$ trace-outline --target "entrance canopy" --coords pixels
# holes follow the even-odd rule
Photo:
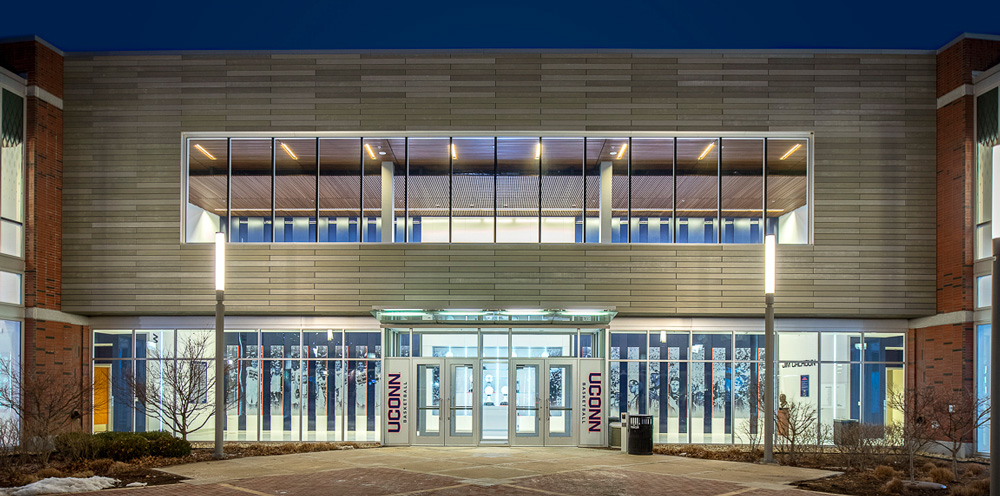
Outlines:
[[[607,326],[617,313],[614,307],[551,309],[444,309],[440,310],[424,309],[405,309],[373,307],[372,313],[383,327],[393,327],[408,324],[425,325],[429,324],[490,325],[503,324],[522,325],[551,324],[566,325],[579,324]]]

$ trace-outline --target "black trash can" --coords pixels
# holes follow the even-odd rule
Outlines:
[[[628,441],[627,450],[628,454],[637,455],[653,455],[653,419],[652,415],[644,414],[630,414],[628,417]]]

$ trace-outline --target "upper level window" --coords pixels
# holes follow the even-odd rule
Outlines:
[[[0,253],[17,257],[23,257],[24,209],[24,98],[3,88],[0,92]]]
[[[211,242],[216,231],[226,231],[231,242],[583,243],[647,243],[732,244],[761,243],[765,234],[776,234],[780,244],[809,243],[809,140],[804,134],[767,136],[447,136],[344,136],[339,134],[319,137],[221,137],[202,135],[187,138],[187,206],[185,238],[188,242]]]

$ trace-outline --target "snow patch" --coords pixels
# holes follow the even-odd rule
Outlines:
[[[11,488],[0,488],[0,496],[32,496],[50,494],[83,492],[88,491],[95,491],[114,487],[120,480],[106,477],[94,476],[87,478],[76,478],[72,477],[62,478],[47,478],[24,486]]]
[[[143,482],[131,482],[133,483],[126,484],[125,488],[126,487],[143,487],[147,486],[147,483]]]

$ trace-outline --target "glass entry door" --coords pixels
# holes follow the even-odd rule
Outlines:
[[[442,412],[442,394],[445,380],[442,373],[444,369],[444,360],[440,359],[435,360],[427,359],[415,363],[415,402],[414,400],[416,420],[413,430],[412,444],[444,445],[443,424],[445,416]]]
[[[413,430],[412,443],[416,445],[474,445],[478,440],[478,424],[477,417],[479,409],[476,401],[479,384],[475,377],[476,360],[468,359],[422,358],[413,360],[413,371],[415,379],[415,393],[414,401],[416,420]]]
[[[478,415],[479,410],[476,360],[467,360],[449,359],[444,362],[447,369],[445,389],[447,393],[445,397],[445,445],[477,445],[479,428]]]
[[[512,365],[515,388],[511,418],[512,433],[511,438],[511,445],[577,445],[573,391],[573,382],[574,360],[544,359],[512,359]]]

